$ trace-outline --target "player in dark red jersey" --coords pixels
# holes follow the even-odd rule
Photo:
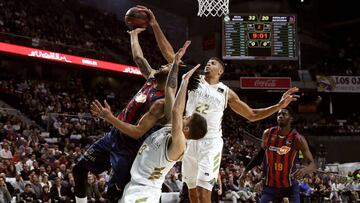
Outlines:
[[[304,137],[299,134],[296,129],[291,127],[291,124],[293,120],[293,116],[290,109],[282,109],[278,111],[277,121],[278,126],[266,129],[263,134],[260,153],[259,152],[247,166],[241,177],[242,181],[245,178],[247,173],[255,166],[260,164],[263,162],[263,171],[265,179],[261,199],[261,203],[269,203],[270,201],[274,203],[282,202],[284,198],[289,198],[290,203],[300,203],[299,188],[297,179],[301,178],[306,174],[310,174],[316,170],[315,162]],[[297,168],[298,156],[299,151],[303,152],[304,157],[308,164],[307,167]]]
[[[121,197],[121,191],[130,179],[130,170],[133,161],[136,156],[138,150],[146,136],[142,137],[147,131],[155,125],[155,123],[146,123],[146,125],[142,125],[142,129],[138,129],[137,133],[130,135],[126,132],[122,133],[116,127],[123,126],[127,129],[135,126],[142,116],[146,113],[148,117],[155,117],[152,120],[156,121],[164,116],[164,90],[167,77],[169,70],[169,66],[163,66],[157,71],[152,68],[144,57],[138,39],[138,35],[144,29],[136,29],[129,32],[131,39],[131,44],[134,60],[140,69],[143,75],[147,80],[143,86],[138,92],[130,101],[126,107],[117,117],[111,117],[111,123],[114,127],[100,139],[88,148],[84,155],[80,159],[73,169],[74,177],[76,183],[75,188],[76,202],[87,202],[86,195],[86,191],[87,175],[89,171],[95,174],[101,173],[111,168],[113,171],[113,175],[109,182],[109,187],[113,192],[119,194],[111,200],[115,202],[117,198]]]

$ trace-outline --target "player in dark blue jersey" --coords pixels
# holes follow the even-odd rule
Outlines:
[[[142,115],[147,114],[147,118],[152,116],[155,121],[163,117],[164,95],[164,91],[166,80],[169,70],[169,66],[163,66],[158,70],[153,70],[144,57],[138,39],[138,35],[144,29],[137,29],[130,32],[131,44],[134,60],[140,69],[143,75],[147,80],[146,82],[136,95],[132,98],[126,107],[117,117],[111,116],[111,123],[115,126],[100,139],[88,148],[84,155],[80,159],[73,169],[75,184],[75,188],[76,202],[86,202],[86,191],[87,175],[89,171],[95,174],[98,174],[107,170],[112,169],[114,174],[109,182],[109,188],[117,188],[121,191],[130,179],[130,169],[139,147],[141,146],[143,139],[138,139],[142,136],[155,125],[155,122],[151,123],[140,119]],[[117,129],[122,126],[134,126],[137,122],[141,127],[130,137],[126,130],[122,133]]]
[[[114,126],[106,135],[91,146],[73,169],[75,180],[78,184],[75,188],[76,202],[86,202],[85,190],[86,186],[86,176],[88,171],[98,174],[110,168],[112,169],[113,175],[108,186],[116,186],[116,192],[118,196],[111,200],[114,201],[121,196],[122,190],[126,184],[130,179],[130,168],[138,150],[146,136],[141,137],[147,132],[157,123],[155,122],[164,116],[164,99],[160,99],[164,94],[164,88],[169,69],[168,66],[163,66],[161,70],[156,72],[150,67],[147,61],[143,58],[137,35],[143,30],[137,29],[130,33],[134,58],[135,61],[142,71],[143,74],[148,80],[143,87],[134,97],[118,117],[112,115],[109,105],[106,102],[104,108],[97,100],[92,106],[92,113],[103,118]],[[187,42],[184,46],[186,47],[191,43]],[[145,115],[140,120],[139,119],[141,115]]]

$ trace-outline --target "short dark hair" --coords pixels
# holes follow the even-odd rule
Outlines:
[[[294,112],[293,108],[292,108],[289,106],[285,107],[287,108],[282,108],[286,110],[287,110],[289,115],[292,117],[294,117]]]
[[[207,132],[207,123],[204,117],[197,113],[194,113],[192,116],[191,120],[190,129],[190,138],[188,139],[197,140],[203,138]]]
[[[220,58],[216,57],[212,57],[208,60],[215,60],[220,63],[223,69],[225,69],[225,64]]]

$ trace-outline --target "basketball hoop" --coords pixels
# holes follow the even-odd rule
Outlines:
[[[199,6],[198,14],[197,15],[201,17],[204,16],[206,17],[210,15],[214,17],[217,16],[221,17],[219,16],[225,15],[229,13],[229,0],[198,0]]]

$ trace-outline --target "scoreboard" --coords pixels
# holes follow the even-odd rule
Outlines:
[[[232,60],[298,60],[297,42],[296,25],[297,24],[295,15],[285,15],[281,14],[275,15],[251,14],[229,14],[223,18],[222,47],[222,51],[223,59]]]

